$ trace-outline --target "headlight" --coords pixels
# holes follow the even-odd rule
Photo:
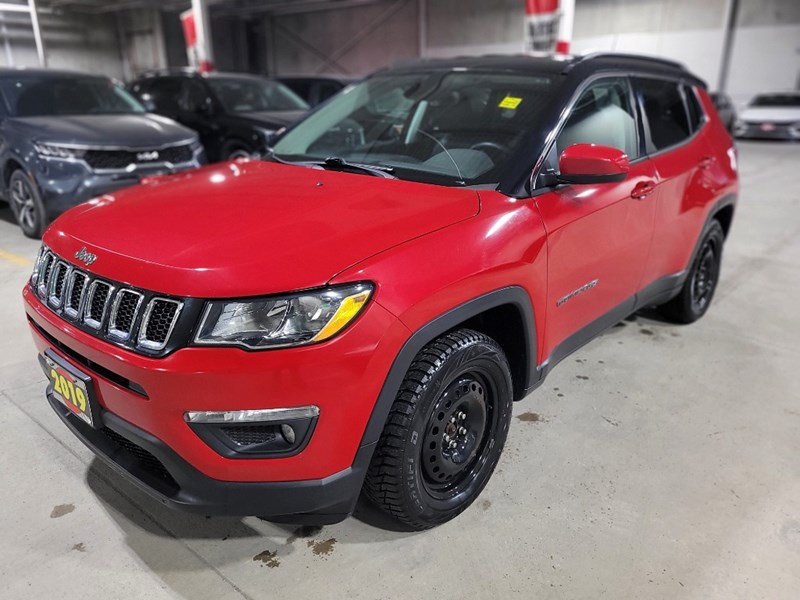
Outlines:
[[[360,283],[314,291],[259,299],[237,301],[211,301],[207,303],[200,327],[195,337],[195,343],[201,345],[236,345],[253,349],[259,349],[303,345],[328,339],[346,327],[364,308],[374,288],[370,283]]]
[[[36,151],[40,156],[52,158],[82,158],[86,153],[85,149],[46,143],[34,143],[34,147]]]

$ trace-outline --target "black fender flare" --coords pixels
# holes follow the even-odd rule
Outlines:
[[[363,460],[362,451],[367,450],[370,459],[375,445],[379,439],[401,384],[414,358],[424,346],[465,321],[493,308],[509,304],[514,306],[519,312],[522,321],[525,340],[527,368],[525,390],[539,377],[535,366],[536,356],[536,333],[533,306],[529,295],[522,287],[514,285],[483,294],[460,305],[433,319],[415,331],[405,343],[395,358],[374,405],[361,441],[358,458]]]

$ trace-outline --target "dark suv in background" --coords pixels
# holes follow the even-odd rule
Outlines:
[[[284,84],[313,107],[319,105],[338,93],[343,89],[356,81],[356,79],[327,76],[292,76],[290,77],[281,77],[277,80]]]
[[[197,166],[204,162],[203,150],[195,133],[166,118],[148,114],[138,102],[109,78],[66,71],[0,69],[0,162],[3,195],[26,236],[40,238],[50,220],[67,209],[89,199],[139,182],[141,176],[174,172]]]
[[[133,82],[127,87],[149,110],[173,119],[197,131],[211,162],[250,156],[264,152],[276,132],[300,119],[308,109],[308,104],[281,83],[257,76],[227,73],[200,74],[194,71],[151,71]]]

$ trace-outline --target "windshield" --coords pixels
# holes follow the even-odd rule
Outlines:
[[[240,113],[264,111],[279,111],[306,110],[310,107],[298,96],[287,87],[278,82],[253,78],[224,78],[212,77],[207,80],[209,85],[226,112]]]
[[[40,116],[57,116],[103,114],[124,114],[145,112],[140,103],[110,80],[97,77],[37,77],[25,76],[23,77],[8,77],[0,80],[0,87],[11,115],[19,117]]]
[[[772,94],[768,95],[764,95],[756,96],[751,103],[751,106],[758,107],[800,107],[800,94]]]
[[[346,90],[284,135],[273,148],[275,155],[280,160],[321,160],[334,156],[353,163],[392,167],[399,178],[453,185],[497,183],[504,167],[537,125],[538,118],[554,88],[550,77],[507,73],[448,71],[379,76],[368,79]]]

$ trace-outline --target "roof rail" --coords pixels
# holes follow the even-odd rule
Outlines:
[[[169,67],[165,68],[150,69],[143,72],[138,77],[146,77],[159,76],[182,73],[185,74],[194,74],[198,73],[197,69],[190,67]]]
[[[567,72],[577,65],[590,60],[594,60],[602,58],[611,59],[635,60],[658,64],[669,67],[679,69],[685,71],[686,67],[682,63],[672,60],[655,56],[622,53],[606,52],[593,52],[584,55],[578,56],[564,68],[563,74]]]

